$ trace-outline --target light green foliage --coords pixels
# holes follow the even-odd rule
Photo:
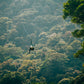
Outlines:
[[[8,34],[7,36],[9,28],[11,27],[12,21],[12,20],[7,17],[1,17],[0,20],[0,45],[4,45],[8,40]]]
[[[60,81],[59,82],[58,84],[69,84],[70,80],[69,78],[65,78]]]
[[[1,60],[0,58],[1,62],[2,62],[10,58],[16,59],[22,56],[23,52],[23,51],[20,47],[16,47],[14,44],[10,43],[6,44],[5,43],[4,47],[0,46],[0,56]]]

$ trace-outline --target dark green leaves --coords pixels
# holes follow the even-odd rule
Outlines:
[[[63,12],[64,12],[63,18],[66,19],[68,16],[71,17],[71,21],[74,23],[83,23],[84,21],[84,1],[82,0],[83,1],[79,0],[69,0],[65,3],[64,4],[64,8]]]
[[[70,17],[72,22],[75,23],[80,24],[82,28],[83,29],[78,30],[80,29],[78,29],[73,32],[72,33],[74,37],[79,38],[84,37],[84,0],[69,0],[65,3],[64,4],[64,8],[63,12],[64,12],[63,18],[65,19],[69,16]],[[83,55],[84,57],[84,41],[81,46],[82,46],[82,49],[78,51],[76,51],[78,52],[73,55],[76,57],[80,57],[78,56]]]

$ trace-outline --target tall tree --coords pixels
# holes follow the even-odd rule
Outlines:
[[[63,13],[64,13],[63,17],[65,20],[68,16],[69,17],[71,18],[71,22],[76,23],[81,25],[81,29],[74,30],[72,33],[74,37],[78,38],[82,38],[80,37],[84,38],[84,0],[69,0],[65,3],[64,4],[64,8]],[[84,56],[84,40],[81,45],[82,47],[82,49],[77,51],[74,55],[76,57]]]

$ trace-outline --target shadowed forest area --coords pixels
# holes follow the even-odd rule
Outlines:
[[[0,0],[0,84],[84,84],[84,33],[84,0]],[[31,39],[32,41],[32,45],[34,46],[34,50],[29,53],[29,49],[31,44]]]

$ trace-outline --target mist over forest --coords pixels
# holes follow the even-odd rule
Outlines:
[[[80,24],[76,24],[71,22],[69,16],[65,21],[63,18],[63,4],[68,0],[0,0],[0,84],[84,84],[84,67],[82,66],[84,59],[79,58],[75,58],[74,55],[78,50],[82,49],[81,44],[84,39],[82,38],[77,38],[73,37],[72,33],[75,29],[79,29],[81,28]],[[29,53],[29,49],[31,45],[31,40],[32,42],[32,46],[34,46],[34,50]]]

